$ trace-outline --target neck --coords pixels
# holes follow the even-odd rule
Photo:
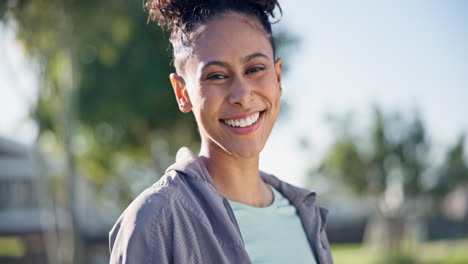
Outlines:
[[[227,152],[214,144],[210,145],[201,143],[202,145],[199,156],[205,164],[219,193],[228,199],[234,201],[257,207],[264,207],[272,204],[273,195],[270,189],[263,181],[260,176],[259,169],[259,154],[251,157],[240,157]]]

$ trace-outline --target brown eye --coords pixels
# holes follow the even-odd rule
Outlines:
[[[263,66],[254,66],[256,67],[249,68],[246,72],[246,74],[253,73],[261,71],[265,69]]]
[[[219,80],[226,79],[229,77],[226,75],[220,74],[218,73],[214,73],[216,74],[212,74],[207,77],[208,80]]]

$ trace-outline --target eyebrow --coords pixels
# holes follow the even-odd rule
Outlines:
[[[262,57],[268,59],[270,58],[266,55],[260,52],[257,52],[249,55],[248,55],[241,59],[242,64],[243,63],[246,63],[251,60],[257,57]],[[203,71],[205,69],[210,66],[215,65],[220,66],[225,68],[229,68],[229,64],[225,62],[221,61],[210,61],[204,65],[201,70]]]
[[[201,70],[203,71],[204,70],[208,67],[214,65],[220,66],[226,68],[230,67],[229,66],[226,62],[218,61],[210,61],[204,65]]]
[[[266,55],[260,52],[258,52],[248,55],[241,60],[244,64],[245,63],[257,57],[263,57],[267,59],[268,59],[270,58]]]

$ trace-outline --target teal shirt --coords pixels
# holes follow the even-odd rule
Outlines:
[[[255,207],[234,201],[228,200],[233,210],[241,232],[245,245],[246,249],[253,264],[268,263],[268,264],[283,263],[302,263],[315,264],[316,262],[296,209],[286,198],[271,185],[267,184],[273,190],[274,199],[272,204],[266,207]]]

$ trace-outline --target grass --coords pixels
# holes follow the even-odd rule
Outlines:
[[[342,244],[332,245],[332,252],[334,260],[336,264],[378,264],[382,263],[389,264],[457,264],[468,264],[468,240],[453,240],[449,241],[440,241],[424,243],[410,254],[399,255],[384,259],[385,252],[379,251],[369,247],[364,247],[359,244]]]
[[[22,257],[25,253],[25,247],[23,241],[18,237],[0,237],[0,257],[9,257],[18,258]]]

